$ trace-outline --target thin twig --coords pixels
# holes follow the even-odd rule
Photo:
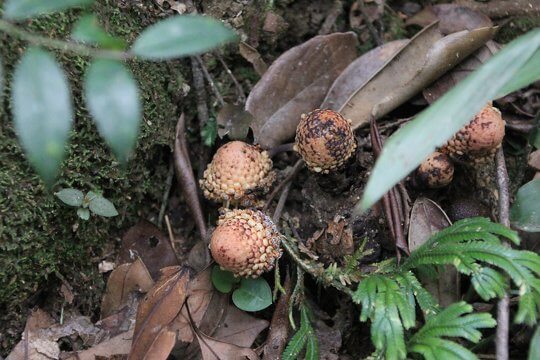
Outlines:
[[[169,240],[174,252],[177,254],[179,253],[177,249],[175,247],[176,238],[171,226],[170,221],[168,216],[166,214],[165,219],[166,225],[169,237]]]
[[[263,360],[269,360],[280,359],[288,340],[290,329],[290,325],[288,319],[288,310],[291,299],[292,285],[291,275],[287,272],[284,285],[285,289],[285,293],[282,293],[276,305],[271,321],[270,330],[268,334],[266,343],[264,346],[264,355]]]
[[[383,43],[380,36],[375,28],[371,22],[368,15],[367,15],[364,4],[364,0],[357,0],[358,8],[365,22],[367,27],[370,32],[373,39],[378,46],[382,45]]]
[[[293,167],[282,182],[277,186],[276,187],[269,196],[266,201],[266,203],[263,209],[263,212],[267,210],[273,200],[281,191],[298,173],[301,169],[304,163],[301,159],[295,163]]]
[[[509,180],[505,162],[504,152],[502,146],[500,146],[496,154],[496,174],[499,196],[498,206],[499,218],[500,223],[508,227],[510,226],[509,213],[509,205],[510,201],[509,197]],[[498,360],[507,360],[509,357],[509,346],[508,342],[509,338],[509,297],[507,293],[499,301],[497,307],[497,315],[496,346],[496,354]]]
[[[97,49],[89,46],[71,41],[67,41],[55,39],[35,34],[22,29],[19,27],[5,20],[0,20],[0,31],[5,33],[11,36],[27,42],[33,45],[45,47],[58,50],[69,53],[75,54],[80,56],[104,58],[118,60],[127,60],[135,58],[134,54],[127,52],[112,50]]]
[[[287,182],[280,196],[278,203],[274,212],[273,218],[272,218],[274,223],[277,223],[281,217],[282,212],[284,208],[289,192],[291,186],[291,182]]]
[[[239,103],[243,103],[246,101],[246,97],[244,89],[240,82],[238,81],[220,54],[216,52],[215,54],[218,59],[218,60],[224,68],[226,72],[234,83],[238,93],[238,101]]]
[[[160,210],[158,217],[158,227],[160,228],[162,227],[163,219],[168,203],[170,192],[172,186],[172,182],[174,175],[174,160],[171,160],[169,164],[168,172],[165,185],[165,190],[162,198],[162,202]]]
[[[205,77],[216,97],[221,106],[225,106],[225,102],[216,85],[211,75],[205,65],[200,56],[196,56],[195,58],[196,58]]]

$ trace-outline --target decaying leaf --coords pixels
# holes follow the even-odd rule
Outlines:
[[[160,270],[165,267],[179,265],[178,261],[169,239],[155,226],[146,220],[143,220],[128,230],[122,239],[122,245],[119,254],[119,264],[132,262],[138,258],[140,258],[148,270],[154,280],[158,279],[160,275]]]
[[[436,203],[429,199],[425,198],[418,198],[415,202],[411,212],[409,234],[408,239],[409,247],[411,251],[415,249],[424,243],[435,233],[451,225],[451,222],[445,213]],[[437,277],[433,277],[420,276],[420,280],[431,294],[436,297],[440,305],[444,307],[460,300],[460,279],[459,274],[453,266],[443,266]]]
[[[475,70],[497,52],[499,48],[498,44],[490,40],[467,58],[467,59],[456,66],[422,91],[424,98],[431,104],[449,90]]]
[[[245,359],[246,357],[251,360],[258,360],[259,358],[257,354],[251,349],[220,341],[210,337],[200,332],[197,332],[196,336],[201,349],[202,357],[203,360],[234,360]]]
[[[327,223],[327,227],[321,230],[316,231],[311,238],[307,241],[306,246],[317,254],[324,263],[327,264],[338,262],[342,263],[344,255],[351,255],[354,251],[353,232],[346,219],[339,215]]]
[[[330,86],[337,77],[356,57],[356,48],[357,40],[353,32],[317,36],[302,44],[287,51],[274,61],[250,93],[246,103],[246,108],[255,118],[253,126],[256,141],[264,148],[269,148],[284,142],[293,137],[302,113],[306,113],[320,106]]]
[[[225,104],[218,113],[217,117],[218,135],[222,138],[227,135],[232,140],[245,140],[248,134],[250,126],[253,120],[253,116],[248,112],[244,110],[242,106],[230,104]]]
[[[168,327],[171,323],[178,315],[185,302],[187,293],[187,288],[191,278],[191,272],[188,268],[182,267],[175,266],[162,269],[162,276],[141,302],[138,308],[132,347],[129,357],[130,360],[145,359],[166,359],[173,347],[176,339],[176,334]],[[165,357],[161,356],[165,353]]]
[[[393,41],[380,46],[364,54],[351,63],[337,78],[332,85],[321,106],[324,109],[328,109],[339,110],[351,95],[367,81],[398,51],[410,41],[407,39]]]
[[[102,300],[101,309],[101,317],[105,318],[116,312],[127,302],[129,293],[134,291],[147,292],[153,286],[154,282],[146,267],[140,258],[131,263],[123,264],[116,268],[111,274],[107,282],[106,290]]]
[[[68,360],[84,360],[107,359],[112,358],[116,359],[122,356],[126,356],[130,352],[133,335],[133,329],[120,334],[108,340],[98,344],[86,350],[68,355],[65,359]]]
[[[239,52],[246,60],[252,64],[256,72],[261,76],[265,73],[268,68],[268,66],[262,58],[258,51],[245,42],[239,42]]]
[[[386,114],[405,102],[481,46],[493,36],[495,28],[482,28],[470,31],[466,30],[445,36],[440,32],[437,23],[433,23],[424,29],[411,39],[409,43],[400,50],[368,81],[355,92],[339,110],[345,118],[352,120],[353,127],[357,128],[368,123],[371,116],[378,118]]]
[[[406,21],[406,25],[416,24],[414,25],[426,26],[439,19],[439,25],[440,29],[443,34],[448,34],[464,30],[471,30],[483,27],[492,27],[493,24],[489,17],[468,7],[456,4],[440,4],[432,6],[428,6],[421,11],[410,18]]]
[[[257,319],[243,311],[239,310],[236,306],[229,305],[227,309],[225,317],[212,336],[216,339],[228,343],[243,347],[251,347],[257,337],[262,331],[268,327],[269,323],[263,319]]]

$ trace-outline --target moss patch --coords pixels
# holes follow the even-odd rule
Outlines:
[[[78,219],[75,210],[62,204],[49,192],[45,190],[42,183],[28,164],[15,137],[8,98],[4,97],[0,111],[0,321],[4,332],[0,334],[0,353],[7,352],[20,332],[29,307],[36,305],[49,294],[58,291],[59,277],[64,277],[74,289],[75,297],[74,306],[86,315],[95,314],[101,299],[104,282],[97,269],[102,255],[112,248],[121,232],[141,217],[148,218],[158,213],[166,177],[177,114],[177,97],[186,69],[181,62],[158,63],[144,62],[130,65],[140,86],[144,104],[144,118],[136,152],[125,170],[120,167],[99,135],[84,106],[81,92],[82,78],[90,60],[56,52],[56,56],[68,75],[75,103],[76,114],[67,157],[55,188],[72,187],[85,191],[101,190],[116,206],[121,215],[110,219],[94,216],[87,222]],[[93,8],[109,32],[131,41],[148,25],[156,21],[155,15],[143,7],[119,8],[113,1],[101,0]],[[80,10],[40,18],[27,23],[26,28],[52,37],[63,38],[68,37],[74,23],[82,13]],[[6,67],[8,88],[13,69],[25,48],[25,44],[0,34],[0,54]],[[140,3],[151,8],[154,2],[148,0]]]

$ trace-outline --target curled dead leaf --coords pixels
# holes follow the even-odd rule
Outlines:
[[[248,44],[244,42],[239,42],[239,52],[246,60],[252,64],[256,72],[261,76],[265,73],[268,68],[268,66],[262,58],[258,51],[254,48]]]
[[[293,137],[302,113],[306,113],[320,106],[330,86],[337,77],[356,56],[356,48],[357,40],[353,32],[317,36],[302,44],[290,49],[281,55],[268,69],[250,93],[246,103],[246,108],[255,118],[253,125],[255,139],[263,148],[267,149],[284,142]]]
[[[465,58],[491,38],[495,32],[495,28],[483,28],[470,31],[466,30],[445,36],[440,32],[437,23],[433,23],[413,37],[408,44],[395,53],[393,57],[347,100],[340,110],[344,117],[352,120],[353,129],[366,125],[372,116],[376,119],[388,113],[409,99]]]

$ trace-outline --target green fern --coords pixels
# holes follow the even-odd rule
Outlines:
[[[411,253],[401,266],[388,266],[385,272],[380,272],[369,275],[362,280],[353,296],[354,301],[361,304],[361,321],[371,320],[371,335],[377,354],[389,360],[406,358],[407,350],[419,353],[428,359],[458,358],[471,359],[477,358],[472,353],[461,345],[444,337],[460,337],[475,342],[479,340],[481,333],[475,329],[495,326],[494,320],[487,314],[462,315],[472,311],[472,307],[465,303],[457,303],[440,312],[438,306],[433,298],[419,283],[412,270],[432,270],[435,266],[449,264],[454,265],[459,272],[470,276],[474,288],[483,299],[488,300],[495,297],[501,297],[508,289],[507,276],[517,285],[520,296],[515,322],[531,324],[536,323],[540,308],[540,256],[531,252],[512,249],[501,242],[499,237],[503,237],[514,243],[519,245],[519,238],[516,232],[483,218],[473,218],[460,221],[434,235],[424,244]],[[423,311],[426,323],[409,341],[405,347],[405,330],[412,328],[415,324],[415,306],[416,302]]]
[[[309,309],[303,304],[300,309],[301,317],[301,325],[299,329],[291,339],[288,344],[282,355],[282,360],[296,360],[304,348],[306,348],[305,360],[316,360],[319,358],[318,341],[314,330],[310,322]]]
[[[459,302],[451,305],[434,316],[429,319],[422,328],[411,337],[407,344],[407,351],[422,354],[426,360],[473,360],[478,358],[472,352],[456,342],[444,339],[446,337],[459,337],[475,343],[479,341],[482,335],[477,329],[486,328],[491,328],[496,326],[496,322],[489,313],[468,314],[473,310],[472,306],[464,302]]]

